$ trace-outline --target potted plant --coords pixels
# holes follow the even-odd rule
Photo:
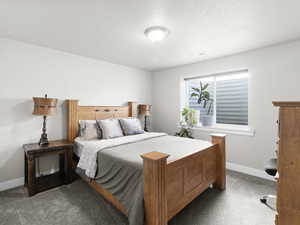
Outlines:
[[[200,86],[198,87],[192,87],[192,92],[190,96],[191,98],[195,97],[197,98],[197,102],[203,110],[204,108],[206,112],[206,113],[201,115],[200,120],[202,124],[202,125],[207,126],[211,125],[213,121],[213,117],[212,113],[213,109],[213,99],[210,98],[210,94],[208,90],[209,84],[207,83],[203,85],[203,84],[200,80]]]
[[[184,137],[193,138],[192,135],[191,130],[190,128],[194,126],[199,123],[198,122],[199,114],[197,110],[188,108],[189,107],[185,107],[182,112],[183,121],[180,122],[180,131],[175,134],[177,136]]]

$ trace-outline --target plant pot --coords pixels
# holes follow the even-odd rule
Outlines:
[[[205,115],[201,114],[200,121],[201,122],[203,126],[212,126],[213,124],[213,119],[214,119],[212,115]]]

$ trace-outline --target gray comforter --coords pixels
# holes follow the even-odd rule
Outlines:
[[[126,144],[102,150],[98,152],[97,162],[98,164],[97,173],[95,178],[96,182],[100,184],[117,198],[123,205],[128,214],[129,224],[132,225],[144,225],[143,187],[143,161],[140,155],[154,151],[162,152],[170,155],[169,160],[175,160],[189,154],[211,146],[211,143],[199,140],[182,138],[171,136],[161,136],[136,142],[134,143]]]

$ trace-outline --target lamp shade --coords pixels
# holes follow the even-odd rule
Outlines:
[[[151,105],[145,104],[140,104],[139,107],[139,114],[142,115],[146,116],[150,116],[151,112]]]
[[[51,98],[47,98],[47,96],[43,97],[45,98],[35,97],[33,97],[34,105],[34,109],[32,114],[35,115],[42,115],[44,116],[55,115],[56,113],[57,99]]]

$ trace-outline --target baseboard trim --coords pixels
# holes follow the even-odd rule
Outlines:
[[[226,167],[229,171],[230,170],[242,173],[253,176],[268,180],[273,181],[275,181],[276,180],[272,177],[266,174],[265,171],[252,168],[244,166],[238,164],[226,162]]]
[[[261,178],[268,180],[275,181],[273,178],[274,177],[269,176],[262,170],[260,170],[244,166],[238,164],[226,162],[226,167],[229,171],[230,170],[242,173],[253,176]],[[0,191],[3,191],[14,188],[24,185],[24,177],[21,177],[16,179],[0,182]]]
[[[21,186],[25,185],[24,184],[24,177],[20,177],[20,178],[15,179],[2,182],[0,182],[0,191],[3,191],[15,188]],[[54,173],[58,171],[59,170],[55,169],[51,168],[53,169],[47,170],[42,172],[42,175],[46,175]]]
[[[19,178],[15,179],[2,182],[0,182],[0,191],[4,191],[10,189],[24,185],[24,177]]]

